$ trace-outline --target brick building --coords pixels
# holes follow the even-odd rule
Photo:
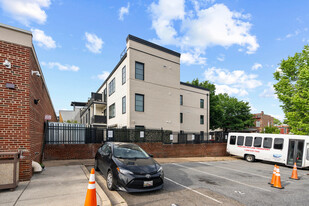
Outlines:
[[[44,134],[44,125],[45,117],[56,122],[56,116],[38,60],[32,42],[32,33],[27,31],[6,25],[0,24],[0,152],[21,152],[20,169],[20,180],[29,180],[32,175],[32,160],[40,162],[42,158],[42,149]]]
[[[253,114],[254,116],[253,115],[254,120],[254,124],[255,126],[253,128],[257,129],[257,132],[263,132],[264,128],[268,126],[274,126],[274,118],[272,116],[264,114],[264,113],[262,110],[261,113]]]

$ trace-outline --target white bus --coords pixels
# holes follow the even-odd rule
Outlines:
[[[289,166],[293,166],[295,161],[298,167],[309,167],[309,136],[293,135],[274,134],[252,133],[229,133],[228,137],[227,148],[227,152],[233,155],[242,157],[246,160],[250,162],[254,161],[255,159],[281,163]]]

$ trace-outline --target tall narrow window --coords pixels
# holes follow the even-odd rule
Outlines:
[[[200,115],[200,124],[204,124],[204,115]]]
[[[200,108],[204,108],[204,99],[200,99]]]
[[[180,95],[180,105],[183,105],[183,95]]]
[[[126,67],[125,65],[122,69],[122,84],[125,84],[126,82]]]
[[[111,119],[115,117],[115,103],[109,106],[109,119]]]
[[[135,111],[144,112],[144,95],[140,94],[135,94]]]
[[[180,113],[180,123],[183,123],[183,113]]]
[[[135,78],[137,79],[144,80],[144,64],[139,62],[136,62],[135,65]]]
[[[126,97],[125,95],[122,99],[122,114],[125,114],[126,112]]]
[[[105,88],[103,92],[104,100],[102,101],[106,102],[107,100],[107,89]]]
[[[115,91],[115,78],[113,78],[113,79],[109,84],[109,96],[113,94]]]

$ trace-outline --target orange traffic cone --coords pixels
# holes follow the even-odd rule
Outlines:
[[[289,178],[292,179],[299,180],[297,173],[297,168],[296,163],[295,161],[292,173],[292,176]]]
[[[94,168],[92,168],[89,180],[88,188],[87,192],[84,206],[97,206],[96,194],[95,177],[95,172]]]
[[[281,180],[279,166],[277,166],[275,180],[274,184],[271,186],[279,189],[283,189],[285,188],[281,186]]]
[[[275,164],[273,171],[273,173],[271,181],[269,184],[273,185],[275,181],[276,171],[277,167]]]

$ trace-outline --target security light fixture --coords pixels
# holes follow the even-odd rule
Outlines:
[[[6,59],[3,63],[4,66],[9,69],[11,68],[11,63]]]
[[[40,71],[36,71],[32,70],[31,71],[32,76],[34,74],[36,74],[37,77],[40,77],[41,76],[39,72]]]

